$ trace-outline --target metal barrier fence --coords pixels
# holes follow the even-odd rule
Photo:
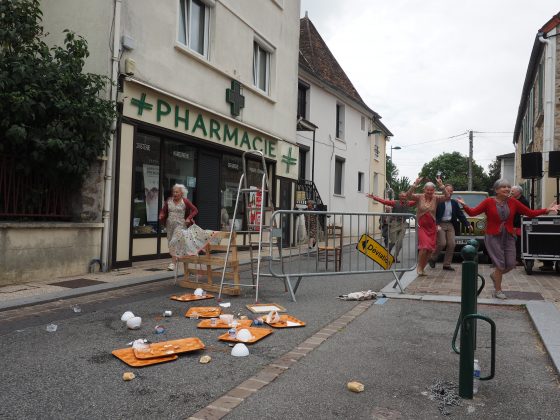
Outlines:
[[[384,273],[391,272],[395,280],[394,287],[399,286],[402,294],[403,290],[400,281],[403,272],[414,270],[417,264],[417,248],[416,219],[413,214],[403,213],[368,213],[296,210],[278,210],[273,213],[270,222],[270,272],[267,276],[283,278],[295,302],[295,293],[303,277],[321,276]],[[296,282],[293,288],[291,282],[294,278]]]

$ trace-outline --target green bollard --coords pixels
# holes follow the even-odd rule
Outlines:
[[[476,319],[468,319],[463,324],[461,328],[460,349],[459,397],[473,399],[473,371],[475,340],[475,335]],[[461,254],[464,260],[462,264],[461,312],[463,318],[476,313],[476,303],[477,263],[475,259],[477,252],[476,248],[471,245],[465,245],[461,251]]]

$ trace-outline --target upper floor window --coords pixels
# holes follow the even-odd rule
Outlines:
[[[361,116],[361,131],[365,131],[366,121],[365,117],[363,116]]]
[[[340,139],[344,139],[344,105],[336,103],[336,138]]]
[[[364,192],[364,173],[362,172],[358,172],[358,192]]]
[[[254,42],[253,57],[253,82],[256,87],[261,90],[267,93],[269,92],[270,76],[270,53],[261,45],[256,41]]]
[[[180,0],[180,13],[179,26],[178,41],[199,54],[207,57],[208,53],[209,21],[209,8],[202,0]]]
[[[300,81],[298,83],[298,101],[297,116],[304,119],[308,119],[307,110],[308,99],[309,85],[304,82]]]
[[[334,195],[342,195],[344,192],[343,186],[344,184],[344,171],[345,161],[343,158],[336,156],[335,160],[334,189]]]

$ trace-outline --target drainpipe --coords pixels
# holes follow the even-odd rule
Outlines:
[[[107,162],[106,162],[104,179],[105,181],[103,203],[103,212],[102,214],[103,224],[101,256],[101,268],[103,272],[109,271],[110,230],[111,226],[112,194],[113,172],[114,150],[113,146],[117,140],[117,118],[116,116],[111,125],[112,137],[106,149]],[[112,42],[113,48],[111,60],[111,81],[110,98],[116,105],[117,95],[117,87],[119,72],[120,32],[120,25],[122,0],[115,0],[114,7],[113,37]]]
[[[335,143],[332,139],[331,135],[329,133],[329,140],[332,144],[332,151],[330,160],[329,171],[329,205],[328,207],[329,211],[332,211],[332,196],[334,192],[335,191],[331,190],[332,177],[333,164],[332,166],[335,149]]]
[[[547,39],[547,33],[539,33],[538,36],[539,41],[544,44],[544,97],[544,102],[543,141],[543,158],[545,162],[549,160],[549,153],[553,148],[554,119],[553,108],[554,75],[553,64],[555,60],[554,53],[554,49],[550,39]],[[546,198],[545,196],[546,188],[542,188],[541,195],[541,202],[545,204]]]

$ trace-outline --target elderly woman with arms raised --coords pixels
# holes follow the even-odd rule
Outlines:
[[[407,197],[411,200],[417,202],[417,221],[418,243],[418,261],[417,274],[420,276],[425,276],[424,270],[428,262],[429,257],[436,249],[437,228],[436,221],[436,213],[437,205],[449,196],[449,192],[445,189],[440,177],[436,179],[439,188],[443,190],[444,194],[435,194],[435,184],[431,182],[426,182],[422,194],[414,194],[414,191],[425,178],[418,177],[407,193]]]
[[[530,217],[535,217],[546,214],[550,211],[558,211],[559,205],[552,203],[548,209],[531,210],[515,198],[510,197],[511,185],[506,179],[500,179],[494,183],[495,196],[487,198],[474,208],[468,207],[462,199],[457,199],[467,214],[473,217],[484,212],[487,217],[487,225],[485,237],[485,243],[487,251],[495,267],[494,271],[490,276],[494,284],[496,298],[503,299],[507,298],[502,289],[502,276],[516,267],[515,234],[513,224],[516,213]]]

